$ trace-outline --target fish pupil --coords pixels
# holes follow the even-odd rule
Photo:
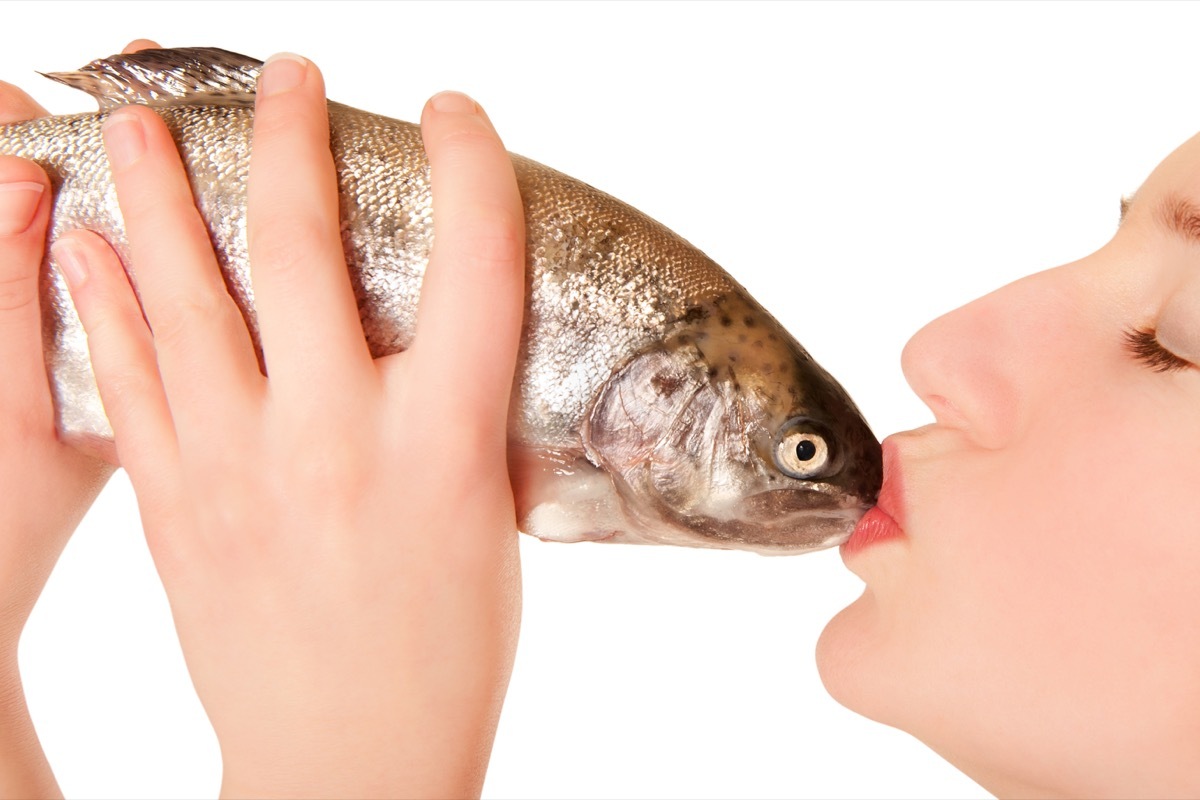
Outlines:
[[[799,460],[803,462],[811,460],[816,455],[817,449],[815,444],[809,440],[803,440],[796,445],[796,455]]]

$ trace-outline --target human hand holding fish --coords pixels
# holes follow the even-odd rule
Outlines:
[[[0,797],[57,796],[60,791],[41,748],[25,700],[17,659],[18,641],[34,605],[71,534],[111,473],[109,466],[62,443],[56,435],[51,393],[43,362],[38,284],[51,205],[48,177],[35,165],[10,156],[0,156],[0,755]],[[47,112],[16,87],[0,82],[0,124],[43,116]]]
[[[520,329],[523,252],[522,212],[510,162],[482,110],[464,95],[440,94],[425,109],[422,130],[431,165],[438,225],[413,346],[403,353],[372,361],[363,336],[343,259],[321,74],[304,59],[280,57],[266,67],[256,105],[255,150],[249,174],[249,254],[268,378],[260,373],[251,338],[223,283],[169,131],[147,108],[125,108],[107,120],[104,137],[123,214],[147,325],[115,253],[92,232],[68,233],[54,245],[85,327],[119,456],[137,493],[148,542],[168,595],[191,676],[222,747],[225,795],[299,792],[307,796],[468,796],[479,791],[514,653],[520,601],[513,501],[505,465],[506,411]]]

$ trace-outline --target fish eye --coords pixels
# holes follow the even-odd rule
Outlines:
[[[776,439],[774,450],[774,459],[777,467],[788,476],[803,480],[810,480],[821,477],[833,471],[833,455],[828,438],[822,433],[818,431],[812,421],[804,418],[798,418],[787,422]]]

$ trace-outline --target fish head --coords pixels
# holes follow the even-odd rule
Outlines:
[[[588,458],[611,476],[632,538],[660,543],[777,553],[802,552],[841,544],[877,496],[882,479],[881,447],[845,390],[765,311],[748,299],[728,295],[687,315],[665,340],[649,345],[614,372],[594,403],[583,433]]]

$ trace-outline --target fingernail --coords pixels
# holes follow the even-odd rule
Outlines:
[[[479,107],[472,98],[462,93],[453,91],[444,91],[431,98],[430,103],[433,109],[439,112],[450,113],[466,113],[473,114],[478,113]]]
[[[17,181],[8,183],[0,183],[0,236],[14,236],[23,232],[29,228],[36,213],[40,199],[45,187],[42,183],[29,181]]]
[[[271,56],[265,63],[259,76],[257,84],[257,92],[265,96],[279,94],[299,87],[306,78],[308,61],[299,55],[284,52]]]
[[[106,117],[102,125],[102,129],[105,147],[111,166],[118,168],[123,168],[135,162],[146,150],[145,132],[141,121],[135,113],[119,110],[113,112]]]
[[[75,243],[68,239],[55,240],[50,249],[52,258],[66,279],[69,289],[75,291],[86,282],[88,275],[88,269],[86,259],[81,248]]]

